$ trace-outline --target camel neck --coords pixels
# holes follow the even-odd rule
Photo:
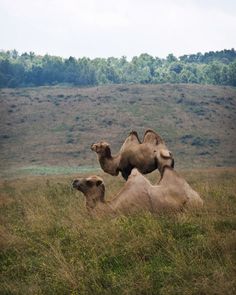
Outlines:
[[[114,215],[115,213],[114,209],[112,207],[109,202],[104,201],[104,202],[99,201],[94,208],[91,208],[90,211],[91,211],[93,215],[98,216],[103,216],[105,213],[105,215],[110,214]]]
[[[111,155],[101,155],[99,156],[99,160],[101,164],[102,165],[106,165],[108,161],[109,162],[113,162],[114,161],[114,157],[110,154]]]
[[[171,171],[172,172],[175,170],[171,167],[167,165],[166,165],[162,168],[161,177],[161,181],[164,177],[164,175],[165,177],[167,173]]]
[[[111,151],[109,147],[107,147],[104,152],[103,154],[99,154],[98,156],[100,161],[104,161],[103,162],[107,160],[113,160],[114,158],[111,153]]]
[[[114,158],[112,155],[108,156],[102,155],[104,156],[99,156],[99,161],[101,166],[104,171],[108,173],[113,175],[117,175],[118,173],[119,158],[118,156],[114,156]]]

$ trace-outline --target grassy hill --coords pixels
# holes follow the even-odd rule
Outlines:
[[[50,172],[50,166],[58,166],[60,171],[74,171],[78,168],[89,169],[97,164],[96,155],[90,151],[91,143],[104,139],[111,143],[112,152],[117,152],[127,134],[133,129],[138,131],[141,138],[145,129],[152,128],[159,132],[175,156],[177,168],[196,167],[234,166],[236,162],[236,154],[234,148],[236,144],[236,88],[228,87],[178,84],[177,85],[166,84],[162,85],[121,85],[103,86],[88,88],[47,87],[12,89],[0,89],[0,152],[1,174],[21,168],[21,173],[26,172],[43,171]]]

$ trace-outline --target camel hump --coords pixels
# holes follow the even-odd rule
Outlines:
[[[139,144],[141,143],[139,139],[138,135],[136,131],[131,131],[128,136],[124,142],[123,147],[122,145],[121,150],[123,150],[127,147],[127,143],[128,145],[133,144],[135,143],[136,145],[137,143]]]
[[[132,140],[133,140],[137,141],[137,139],[140,144],[140,138],[139,140],[138,133],[136,131],[132,130],[129,134],[129,138]]]
[[[130,175],[133,176],[138,176],[140,173],[138,169],[137,168],[133,168]]]
[[[151,129],[147,129],[149,130],[146,130],[143,138],[143,143],[147,143],[156,144],[154,145],[161,143],[163,143],[164,142],[160,135],[155,132],[155,131]]]
[[[137,137],[138,137],[138,135],[136,131],[134,130],[132,130],[129,134],[129,135],[133,135]]]

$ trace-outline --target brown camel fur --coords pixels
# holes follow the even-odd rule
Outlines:
[[[154,213],[159,213],[167,211],[179,211],[191,207],[201,207],[203,202],[198,193],[192,189],[188,183],[174,171],[171,167],[165,166],[163,169],[163,175],[158,185],[152,185],[137,169],[133,169],[127,181],[121,190],[110,202],[106,202],[104,198],[105,194],[105,186],[101,177],[93,176],[87,178],[77,179],[73,181],[73,186],[84,194],[86,198],[86,207],[91,214],[95,216],[110,214],[116,215],[119,214],[128,214],[143,211],[148,211]]]
[[[169,166],[174,167],[174,160],[171,153],[167,148],[162,138],[153,130],[150,129],[145,132],[144,137],[142,142],[140,142],[137,132],[132,131],[126,139],[121,147],[119,152],[113,156],[111,153],[110,146],[107,142],[103,141],[98,143],[92,144],[91,149],[97,153],[98,159],[102,169],[107,173],[114,175],[118,175],[120,171],[122,175],[127,181],[127,179],[133,168],[137,168],[142,174],[146,174],[151,172],[157,168],[161,173],[164,166]]]

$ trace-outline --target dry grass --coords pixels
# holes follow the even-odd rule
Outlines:
[[[90,151],[90,145],[96,141],[104,139],[110,142],[113,154],[118,151],[124,139],[131,130],[137,130],[141,138],[145,129],[152,128],[159,132],[167,142],[168,146],[176,157],[176,167],[187,168],[190,162],[192,167],[236,166],[236,156],[234,147],[236,143],[235,123],[236,119],[236,88],[207,85],[163,84],[165,85],[112,85],[86,88],[70,87],[45,87],[10,89],[0,89],[0,175],[12,168],[12,174],[18,168],[27,168],[18,172],[21,174],[26,173],[30,174],[34,168],[39,173],[43,173],[42,166],[65,166],[69,168],[87,165],[92,166],[97,165],[96,155]],[[48,174],[48,167],[44,167]]]
[[[2,182],[0,187],[1,251],[0,265],[1,269],[0,294],[140,294],[160,294],[164,295],[189,294],[235,294],[236,290],[235,282],[236,210],[236,169],[215,169],[211,170],[187,171],[182,173],[196,190],[204,197],[205,205],[202,210],[187,212],[176,215],[154,216],[148,213],[128,217],[122,216],[112,219],[105,218],[98,220],[89,218],[85,209],[82,195],[72,190],[70,184],[73,177],[30,177]],[[105,180],[109,196],[113,195],[122,186],[123,180],[102,174]],[[153,174],[149,177],[154,182],[157,174]]]

